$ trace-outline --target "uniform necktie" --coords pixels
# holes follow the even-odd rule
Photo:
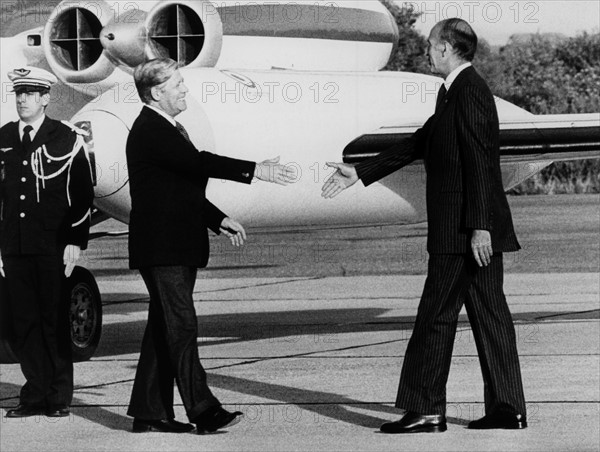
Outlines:
[[[444,83],[442,85],[438,93],[438,95],[436,101],[436,112],[440,109],[443,104],[444,99],[446,95],[447,91],[447,90]]]
[[[177,129],[190,144],[191,142],[189,135],[183,125],[176,121],[176,127]]]
[[[22,146],[24,150],[28,150],[32,143],[30,133],[33,129],[32,125],[28,125],[24,127],[23,131]]]

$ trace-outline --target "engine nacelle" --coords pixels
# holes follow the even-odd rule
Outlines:
[[[105,53],[100,40],[100,33],[112,15],[109,5],[103,0],[93,2],[77,3],[66,1],[61,2],[51,14],[45,27],[43,35],[44,51],[49,65],[58,78],[68,84],[96,83],[106,80],[114,72],[115,67]]]
[[[106,1],[102,0],[91,2],[64,0],[52,12],[44,29],[43,38],[45,56],[51,68],[60,80],[76,89],[89,91],[89,84],[95,84],[96,95],[113,88],[117,82],[130,82],[133,68],[144,61],[154,58],[172,58],[183,67],[213,67],[221,54],[223,35],[223,28],[220,16],[215,7],[208,0],[144,2],[139,5],[148,9],[130,8],[132,2]]]
[[[103,29],[100,39],[104,48],[116,62],[133,67],[148,59],[157,58],[170,58],[187,67],[214,67],[219,58],[222,46],[223,26],[219,15],[212,3],[202,0],[183,2],[168,0],[159,3],[147,13],[141,10],[135,10],[130,13],[127,22],[116,18]]]

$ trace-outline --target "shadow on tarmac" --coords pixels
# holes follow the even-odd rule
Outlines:
[[[132,418],[98,406],[91,406],[74,396],[72,404],[71,416],[76,416],[88,421],[105,427],[112,430],[125,431],[131,431]],[[20,391],[20,387],[11,383],[0,382],[0,394],[15,394],[14,396],[4,397],[0,400],[0,409],[9,409],[15,407],[18,403],[18,395]],[[32,417],[35,422],[39,422],[43,419],[51,419],[40,415]],[[19,422],[22,420],[16,419],[2,419],[2,422]],[[77,408],[85,406],[85,409]]]
[[[266,340],[273,342],[294,342],[294,337],[308,335],[321,338],[322,342],[339,334],[348,333],[365,333],[387,331],[397,331],[401,335],[399,341],[408,341],[416,316],[405,316],[387,317],[388,309],[365,308],[363,309],[328,309],[209,315],[198,315],[199,331],[199,346],[207,345],[241,343],[249,341]],[[135,353],[139,353],[146,321],[144,320],[106,324],[103,327],[103,336],[99,347],[95,354],[95,358]],[[562,320],[567,318],[590,319],[598,318],[598,310],[572,313],[551,311],[536,311],[513,314],[513,321],[523,323],[531,322],[535,323],[546,320]],[[457,327],[468,326],[468,319],[466,315],[460,315]],[[147,310],[147,305],[126,308],[128,313]]]

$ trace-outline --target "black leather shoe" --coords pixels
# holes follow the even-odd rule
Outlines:
[[[19,405],[14,408],[7,411],[5,417],[10,418],[18,418],[29,417],[39,415],[43,415],[44,411],[42,408],[23,405]]]
[[[49,417],[67,417],[70,415],[70,411],[69,407],[61,406],[63,407],[56,407],[46,410],[45,415]]]
[[[468,429],[522,429],[527,428],[527,424],[526,417],[519,414],[497,413],[484,416],[483,418],[473,421],[468,424]]]
[[[385,423],[380,427],[380,431],[384,433],[396,434],[403,433],[425,433],[443,432],[447,430],[447,425],[445,415],[423,415],[409,411],[400,420],[393,422]]]
[[[238,411],[231,413],[219,406],[208,410],[197,418],[195,421],[197,425],[196,428],[198,434],[212,433],[220,429],[232,426],[238,423],[243,415],[243,413]]]
[[[192,431],[195,427],[191,424],[179,422],[173,419],[155,420],[148,420],[134,419],[132,432],[137,433],[154,432],[173,433],[186,433]]]

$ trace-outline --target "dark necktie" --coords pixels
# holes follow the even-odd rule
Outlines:
[[[30,133],[33,129],[32,125],[28,125],[24,127],[23,132],[22,144],[23,150],[27,151],[31,145],[32,142],[31,139]]]
[[[183,125],[178,122],[176,122],[176,127],[177,129],[190,144],[191,142],[189,135]]]
[[[446,96],[447,90],[444,84],[442,84],[437,96],[436,103],[436,107],[435,111],[437,112],[441,107],[443,105],[445,96]]]

